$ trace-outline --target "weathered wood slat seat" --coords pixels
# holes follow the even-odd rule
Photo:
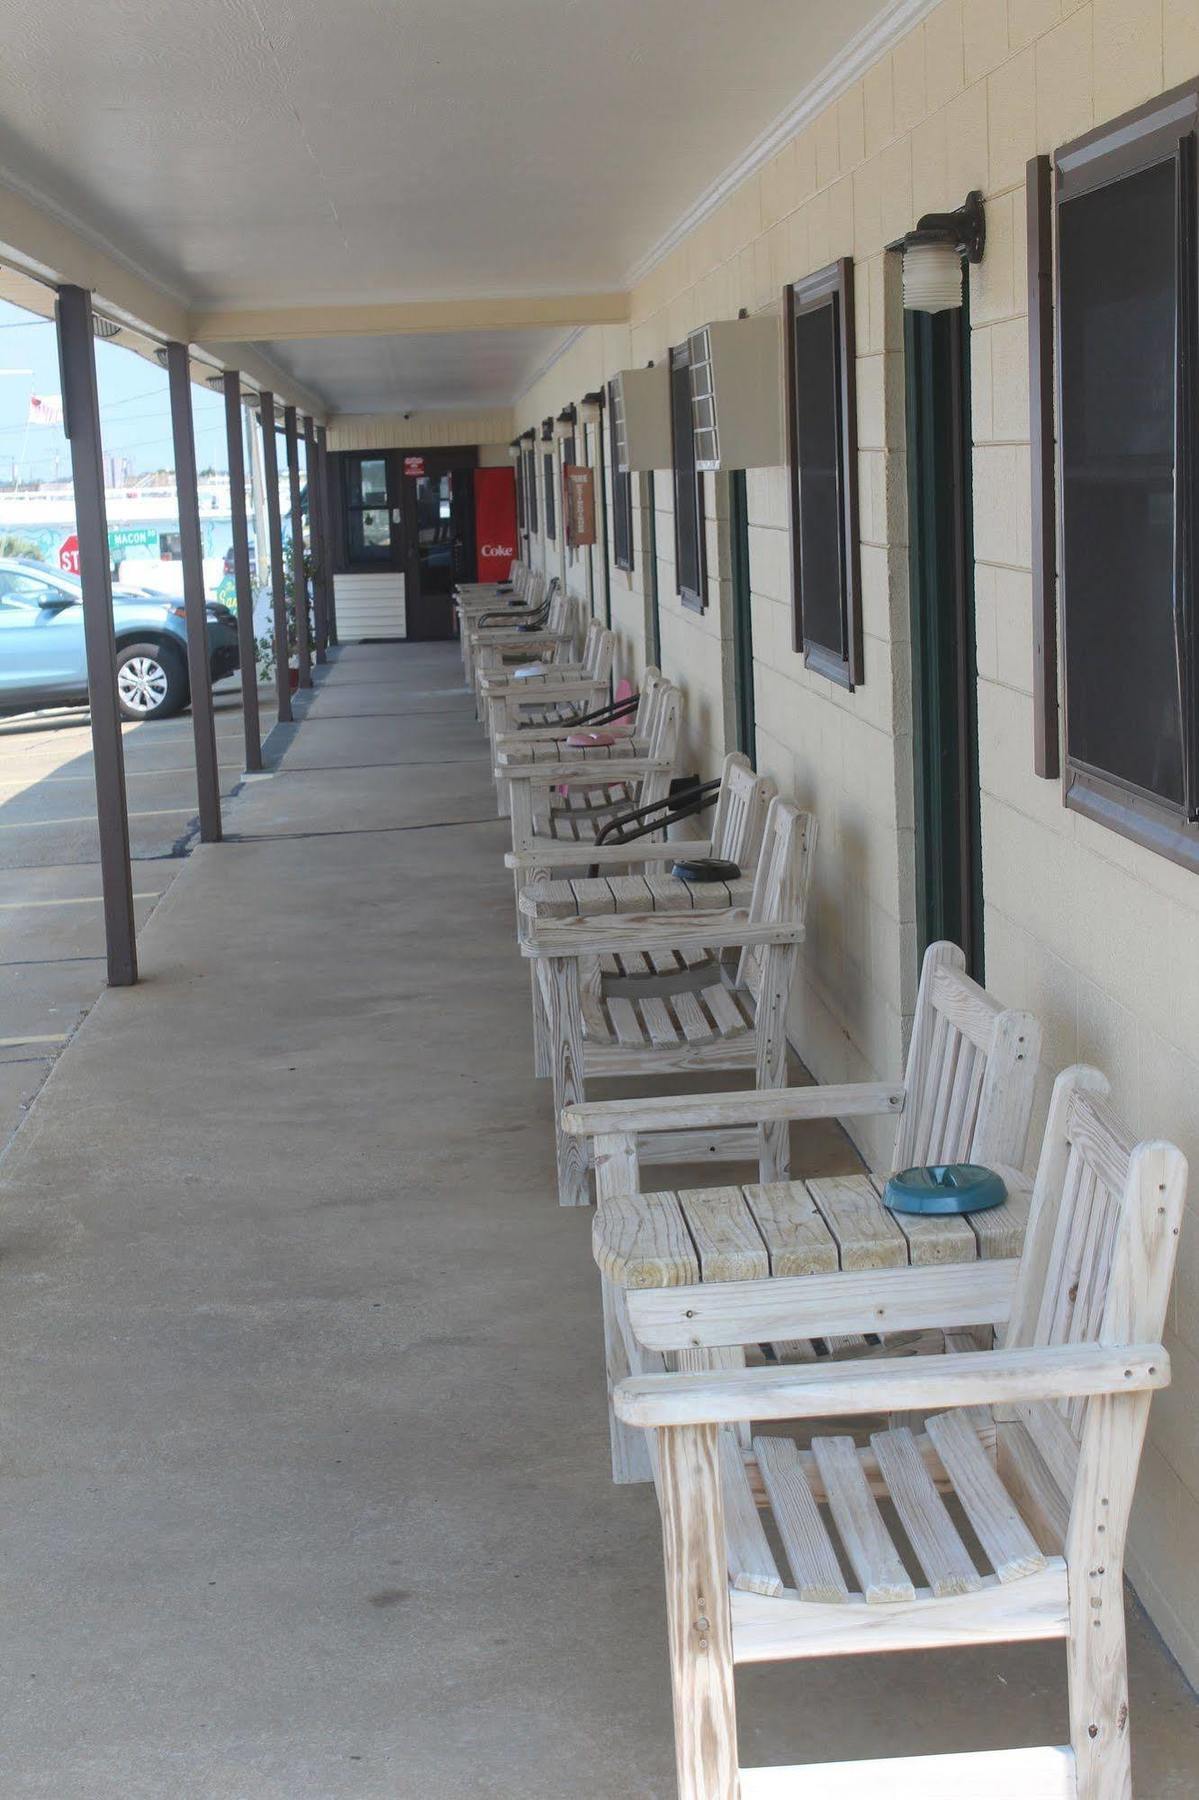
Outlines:
[[[651,1346],[678,1354],[685,1372],[639,1374],[618,1384],[615,1407],[623,1424],[649,1434],[663,1523],[678,1788],[682,1800],[726,1800],[799,1794],[857,1797],[1125,1800],[1132,1796],[1122,1587],[1124,1545],[1152,1391],[1169,1382],[1169,1359],[1161,1343],[1187,1183],[1186,1159],[1168,1142],[1134,1143],[1105,1105],[1106,1081],[1096,1070],[1073,1068],[1057,1079],[1040,1157],[1023,1252],[1008,1293],[1002,1349],[898,1361],[689,1371],[697,1331],[686,1289],[673,1290],[675,1313],[664,1318],[661,1289],[630,1295],[631,1329]],[[739,1769],[734,1691],[736,1664],[1061,1638],[1069,1676],[1069,1746],[752,1770]],[[942,1289],[947,1270],[908,1270],[888,1283],[912,1324],[948,1327],[959,1303]],[[925,1429],[872,1430],[867,1446],[820,1423],[911,1411],[925,1415]],[[795,1292],[798,1334],[807,1334],[806,1281],[744,1284],[751,1301],[785,1285]],[[723,1344],[751,1342],[762,1324],[752,1305],[724,1322]],[[841,1322],[866,1329],[874,1304],[866,1287]],[[744,1419],[763,1426],[745,1447],[735,1430]],[[784,1421],[804,1421],[811,1435],[778,1435]]]
[[[770,804],[753,879],[698,885],[652,874],[533,882],[519,895],[518,912],[521,952],[535,964],[534,1033],[541,1040],[534,1067],[552,1069],[555,1088],[560,1198],[563,1204],[587,1203],[586,1158],[579,1138],[562,1131],[561,1108],[582,1098],[587,1074],[654,1074],[702,1068],[754,1068],[760,1088],[780,1085],[785,1069],[785,1017],[804,920],[817,829],[814,819],[775,797]],[[606,1013],[597,1010],[595,990],[581,978],[605,954],[733,950],[741,952],[721,994],[707,990],[703,1009],[689,1015],[692,1037],[670,1011],[647,1000],[626,1013],[610,1002]],[[784,1133],[769,1133],[772,1174],[785,1175],[787,1148]],[[675,1141],[675,1154],[687,1155],[686,1141]],[[746,996],[753,998],[752,1021],[744,1010]]]

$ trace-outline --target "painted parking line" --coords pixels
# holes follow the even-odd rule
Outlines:
[[[69,1034],[43,1034],[0,1038],[0,1049],[15,1048],[38,1044],[58,1044],[65,1043]]]
[[[34,776],[25,781],[14,780],[0,781],[0,790],[10,789],[19,792],[31,792],[46,785],[60,785],[80,783],[94,785],[94,775],[90,773],[65,775]],[[194,776],[194,768],[142,770],[131,766],[127,761],[125,771],[127,780],[166,776]],[[217,764],[220,769],[242,769],[239,761]]]
[[[25,900],[6,902],[0,902],[0,912],[25,909],[103,903],[103,895]],[[134,892],[132,896],[133,901],[157,899],[168,890],[157,890],[145,892]]]
[[[96,823],[96,814],[84,815],[45,820],[9,821],[0,821],[0,830],[13,830],[33,828],[49,828],[59,826],[90,823]],[[151,817],[190,815],[196,811],[193,803],[185,806],[128,812],[129,820]]]

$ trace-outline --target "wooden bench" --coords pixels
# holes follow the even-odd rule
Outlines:
[[[472,631],[484,614],[503,610],[516,622],[525,614],[535,610],[540,604],[544,588],[544,576],[529,569],[527,565],[514,561],[508,591],[499,583],[460,584],[455,587],[453,598],[458,627],[465,683],[469,687],[473,685]]]
[[[1188,1176],[1184,1156],[1168,1142],[1135,1143],[1103,1103],[1108,1084],[1096,1070],[1072,1068],[1057,1079],[1038,1167],[1024,1248],[1006,1299],[1002,1348],[896,1360],[687,1371],[698,1329],[686,1288],[629,1294],[632,1331],[681,1357],[681,1372],[633,1375],[616,1387],[620,1423],[650,1435],[663,1530],[678,1789],[681,1800],[769,1800],[791,1794],[898,1800],[1130,1800],[1131,1782],[1122,1579],[1125,1540],[1152,1391],[1170,1380],[1163,1331]],[[737,1664],[1049,1639],[1064,1640],[1069,1680],[1069,1745],[752,1770],[739,1768],[734,1689]],[[872,1330],[884,1290],[892,1321],[916,1329],[954,1326],[963,1320],[962,1272],[944,1264],[874,1274],[837,1321],[846,1331]],[[825,1277],[743,1284],[751,1302],[718,1333],[723,1342],[754,1342],[783,1326],[805,1338],[819,1315],[806,1298]],[[868,1445],[843,1430],[822,1436],[819,1422],[908,1412],[925,1417],[924,1429],[871,1430]],[[936,1737],[935,1688],[920,1733],[931,1749]],[[780,1318],[773,1299],[783,1286],[795,1293],[795,1310]],[[768,1427],[743,1447],[736,1430],[747,1419]],[[804,1437],[776,1434],[786,1420],[806,1423]],[[671,1320],[663,1318],[663,1294],[677,1301]]]
[[[519,897],[520,950],[535,963],[534,1006],[535,1066],[551,1070],[554,1083],[560,1203],[587,1204],[587,1161],[580,1138],[562,1130],[561,1109],[584,1098],[586,1075],[657,1074],[697,1069],[753,1068],[759,1088],[781,1086],[785,1071],[785,1017],[805,915],[817,822],[776,797],[770,803],[753,880],[692,885],[670,877],[636,876],[531,883]],[[582,985],[581,965],[609,955],[732,951],[740,951],[736,966],[696,993],[631,1000],[607,999]],[[786,1174],[786,1134],[770,1133],[773,1176]]]
[[[608,698],[615,648],[614,634],[593,620],[588,628],[581,662],[567,661],[565,641],[561,653],[550,662],[531,661],[507,670],[480,673],[479,693],[494,766],[496,741],[523,721],[543,726],[569,721],[576,710],[598,706]]]
[[[880,1270],[922,1264],[991,1261],[1019,1255],[1025,1216],[1018,1168],[1024,1159],[1040,1050],[1041,1028],[1031,1014],[1006,1008],[966,975],[958,947],[937,942],[925,953],[905,1076],[899,1083],[865,1083],[592,1103],[571,1108],[561,1121],[563,1132],[592,1144],[599,1204],[592,1241],[604,1291],[605,1357],[609,1389],[642,1353],[629,1331],[625,1296],[631,1288],[734,1282]],[[769,1133],[785,1133],[793,1120],[887,1116],[898,1118],[892,1167],[970,1160],[1005,1171],[1010,1197],[1003,1206],[970,1219],[893,1217],[880,1202],[885,1173],[820,1178],[789,1185],[768,1180],[780,1157]],[[672,1160],[680,1143],[691,1160],[758,1156],[766,1185],[666,1196],[642,1193],[641,1162]],[[898,1340],[881,1317],[873,1347],[828,1319],[805,1339],[774,1337],[770,1354],[785,1360],[940,1347]],[[644,1455],[612,1419],[613,1471],[616,1480],[647,1478]],[[701,1304],[704,1311],[719,1298],[711,1293]],[[957,1325],[993,1323],[962,1318]]]
[[[543,737],[526,746],[523,734],[509,733],[499,738],[494,771],[500,815],[511,816],[513,852],[527,853],[540,843],[589,844],[616,808],[665,799],[675,769],[682,714],[682,695],[678,688],[659,677],[649,683],[643,718],[645,735],[639,744],[635,738],[619,740],[611,746],[569,747],[561,738]],[[515,870],[517,890],[525,885],[522,870]]]

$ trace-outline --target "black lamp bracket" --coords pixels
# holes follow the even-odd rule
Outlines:
[[[980,263],[984,254],[986,235],[984,198],[980,190],[972,190],[962,205],[954,211],[924,214],[918,221],[915,230],[908,233],[893,248],[940,244],[955,247],[973,264]]]

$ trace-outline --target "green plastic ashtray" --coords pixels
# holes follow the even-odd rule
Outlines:
[[[884,1189],[883,1202],[891,1211],[906,1214],[939,1216],[969,1214],[998,1206],[1006,1199],[1007,1191],[1004,1182],[996,1172],[979,1165],[956,1163],[909,1168],[890,1177]]]

